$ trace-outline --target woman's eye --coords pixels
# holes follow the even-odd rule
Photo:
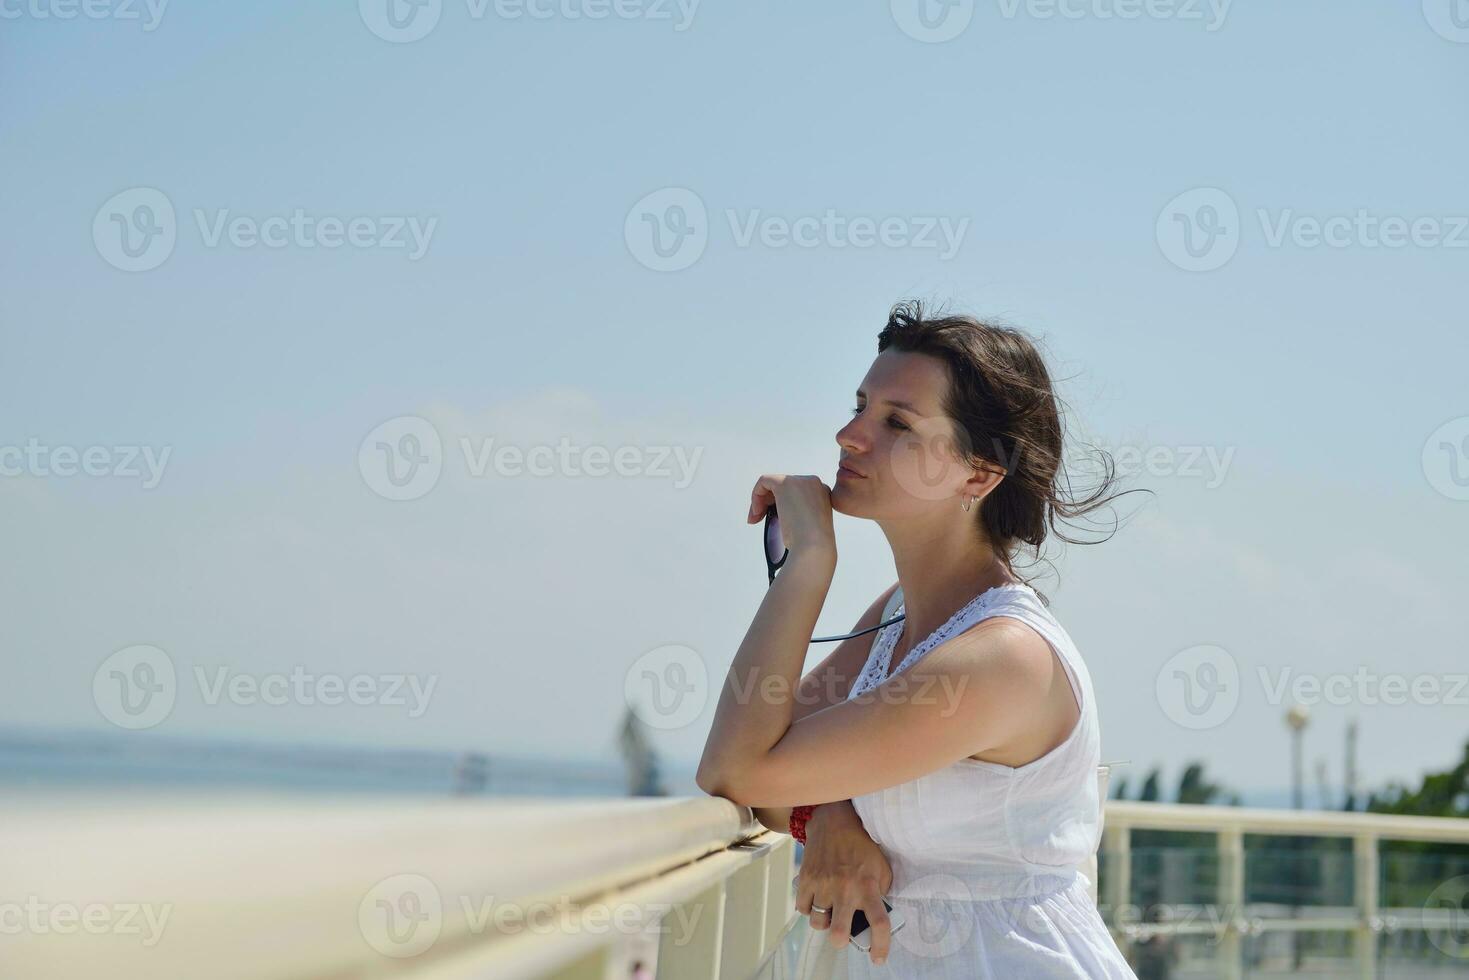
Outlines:
[[[907,426],[899,421],[896,416],[890,416],[888,420],[888,425],[892,428],[899,431],[908,430]],[[850,411],[853,416],[861,413],[862,409],[860,406]]]

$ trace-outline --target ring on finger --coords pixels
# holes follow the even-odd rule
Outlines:
[[[822,907],[813,903],[810,910],[814,913],[825,914],[830,914],[833,909]]]

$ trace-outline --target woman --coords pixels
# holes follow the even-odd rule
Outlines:
[[[1063,433],[1058,402],[1043,360],[1023,333],[962,316],[928,317],[917,303],[896,306],[878,339],[878,355],[860,386],[853,418],[837,434],[841,463],[831,488],[815,476],[763,475],[754,486],[748,521],[753,524],[775,505],[788,553],[730,667],[696,778],[703,790],[755,808],[765,825],[785,830],[793,806],[812,805],[796,907],[829,935],[836,975],[915,978],[1133,978],[1105,927],[1079,868],[1095,851],[1099,835],[1099,727],[1089,674],[1075,646],[1035,590],[1016,575],[1011,560],[1025,544],[1038,549],[1059,518],[1077,517],[1105,504],[1113,473],[1108,457],[1103,485],[1083,499],[1071,494],[1062,463]],[[876,632],[845,639],[803,679],[803,660],[836,567],[832,511],[877,521],[891,545],[899,582],[874,599],[853,632],[876,626],[885,603],[901,585],[903,619]],[[848,924],[858,908],[873,926],[870,954],[848,946]],[[892,933],[894,915],[907,925]]]

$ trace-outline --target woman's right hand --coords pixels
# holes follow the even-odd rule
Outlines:
[[[808,916],[813,929],[830,929],[830,942],[838,948],[849,942],[852,915],[861,908],[871,926],[871,958],[875,965],[883,963],[889,952],[891,935],[888,915],[882,897],[891,888],[892,874],[889,862],[878,845],[871,839],[850,801],[818,805],[808,822],[796,898],[797,911]],[[830,913],[812,912],[812,904],[831,909]]]

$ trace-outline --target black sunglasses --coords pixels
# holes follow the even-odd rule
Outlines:
[[[776,573],[783,565],[789,556],[789,550],[784,547],[779,526],[779,521],[775,506],[772,504],[766,511],[763,529],[764,552],[768,572],[769,584],[773,584]],[[812,638],[812,643],[841,641],[875,631],[905,619],[905,615],[897,615],[891,619],[864,630],[838,636]]]

